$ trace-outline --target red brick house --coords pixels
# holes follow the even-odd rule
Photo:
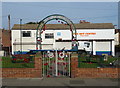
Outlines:
[[[0,29],[0,50],[6,51],[4,52],[8,55],[9,55],[11,51],[11,31],[10,30]]]

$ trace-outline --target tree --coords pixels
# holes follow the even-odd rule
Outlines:
[[[38,22],[27,22],[29,23],[25,23],[28,24],[38,24]]]

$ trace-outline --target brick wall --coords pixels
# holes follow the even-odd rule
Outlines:
[[[120,75],[118,74],[120,70],[120,67],[119,69],[117,68],[78,68],[78,59],[77,54],[72,54],[71,57],[71,77],[73,78],[77,77],[82,78],[118,78]],[[41,78],[42,76],[42,62],[41,58],[35,58],[35,68],[3,68],[2,71],[2,77],[5,78]]]
[[[71,59],[71,77],[73,78],[77,77],[84,78],[118,78],[119,76],[119,74],[118,74],[120,70],[120,68],[78,68],[78,58],[77,54],[72,54]]]
[[[3,47],[10,47],[11,45],[11,31],[9,30],[2,30],[2,41]]]
[[[2,29],[0,29],[0,52],[2,49],[2,43],[1,45],[2,41]]]
[[[2,39],[2,29],[0,29],[0,36]]]
[[[77,68],[76,71],[75,77],[88,78],[118,78],[118,68]]]
[[[41,58],[35,58],[35,68],[3,68],[2,71],[2,77],[5,78],[41,78],[42,76],[42,62]]]

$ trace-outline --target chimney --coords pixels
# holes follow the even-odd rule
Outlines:
[[[91,22],[87,22],[86,20],[80,20],[80,23],[89,23]]]

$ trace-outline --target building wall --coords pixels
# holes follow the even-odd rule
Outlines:
[[[106,39],[104,40],[109,39],[114,39],[114,35],[115,33],[114,29],[77,29],[77,39],[79,40],[83,39],[81,40],[85,40],[92,39],[90,40],[97,39]],[[58,30],[56,29],[54,33],[55,33],[55,39],[58,40],[60,38],[62,38],[62,40],[70,40],[71,38],[71,31],[69,30]]]
[[[2,29],[0,29],[0,37],[2,37]]]
[[[115,45],[119,45],[120,41],[120,33],[119,32],[115,34]]]
[[[2,30],[2,41],[3,47],[10,47],[11,45],[11,31],[9,30]]]
[[[81,49],[85,49],[87,51],[92,51],[94,55],[98,54],[102,55],[103,54],[110,54],[114,55],[114,44],[113,42],[112,44],[112,39],[114,43],[114,30],[115,29],[80,29],[78,30],[77,31],[77,39],[79,43],[79,44],[78,48]],[[45,30],[42,34],[42,49],[63,49],[65,46],[65,49],[71,49],[71,44],[73,43],[69,42],[57,42],[55,41],[60,39],[65,40],[71,40],[72,36],[71,38],[71,31],[69,30]],[[31,37],[22,37],[22,51],[25,51],[26,52],[30,50],[31,49],[36,49],[36,30],[21,30],[24,31],[31,31]],[[20,51],[20,46],[21,48],[20,41],[20,30],[12,30],[12,53],[14,53],[14,51]],[[46,39],[45,36],[46,33],[52,33],[54,34],[54,38]],[[89,43],[89,46],[86,45],[86,43]]]
[[[96,39],[97,40],[101,40],[106,39],[104,40],[109,39],[114,39],[114,33],[115,35],[114,31],[115,33],[114,29],[81,29],[77,30],[77,39],[82,40],[80,39],[85,40],[91,39],[90,40]]]
[[[31,31],[31,37],[21,37],[20,33],[21,33],[19,29],[17,30],[12,30],[11,37],[12,35],[12,54],[14,54],[14,52],[21,51],[21,47],[22,47],[22,51],[25,52],[27,52],[31,49],[36,49],[36,30],[21,30],[24,31]],[[22,38],[22,39],[21,40],[21,38]]]
[[[112,51],[111,49],[112,49],[111,41],[97,41],[96,44],[96,54],[99,55],[106,54],[111,55]]]
[[[30,51],[28,50],[35,50],[36,48],[36,46],[34,45],[13,45],[14,53],[18,53],[16,52],[21,51],[21,46],[22,48],[22,50],[23,54],[27,54],[25,53]]]
[[[42,44],[53,44],[55,40],[55,33],[54,32],[56,31],[52,30],[46,30],[46,32],[45,30],[41,36],[42,36]],[[54,33],[54,38],[48,39],[45,38],[45,33]]]
[[[99,41],[101,42],[97,41],[96,44],[97,48],[96,46],[96,51],[110,51],[110,41]],[[103,46],[102,47],[102,45],[103,45]]]
[[[0,29],[0,52],[2,49],[2,29]]]
[[[79,39],[78,43],[79,43],[78,49],[83,50],[85,49],[87,51],[92,51],[93,46],[92,41],[80,41]],[[88,44],[88,45],[87,46],[87,44]]]
[[[45,43],[43,46],[42,44],[42,49],[45,50],[53,50],[54,48],[53,49],[53,44],[48,44],[46,45]]]
[[[9,55],[11,50],[11,31],[10,30],[0,29],[0,51],[4,51],[5,53],[5,55]]]
[[[36,30],[21,30],[24,31],[31,31],[31,37],[22,37],[22,43],[30,43],[28,42],[36,43]],[[19,29],[17,30],[12,30],[12,44],[13,42],[20,43],[21,35],[20,34],[20,30]]]
[[[79,40],[79,44],[80,46],[77,48],[80,48],[78,49],[83,48],[88,51],[92,51],[94,56],[95,55],[97,54],[98,55],[106,54],[115,56],[114,55],[115,51],[114,53],[114,36],[115,32],[114,29],[91,29],[93,30],[89,29],[83,29],[83,30],[81,29],[79,30],[77,30],[77,39]],[[86,47],[85,43],[87,42],[90,43],[89,47]],[[83,46],[81,47],[80,47],[81,45]]]
[[[57,40],[61,38],[63,39],[61,40],[71,40],[72,39],[71,32],[70,30],[66,30],[62,29],[64,30],[55,30],[55,39]]]
[[[56,42],[55,45],[56,48],[59,49],[63,49],[65,46],[65,49],[70,50],[71,48],[72,43],[70,42]]]

